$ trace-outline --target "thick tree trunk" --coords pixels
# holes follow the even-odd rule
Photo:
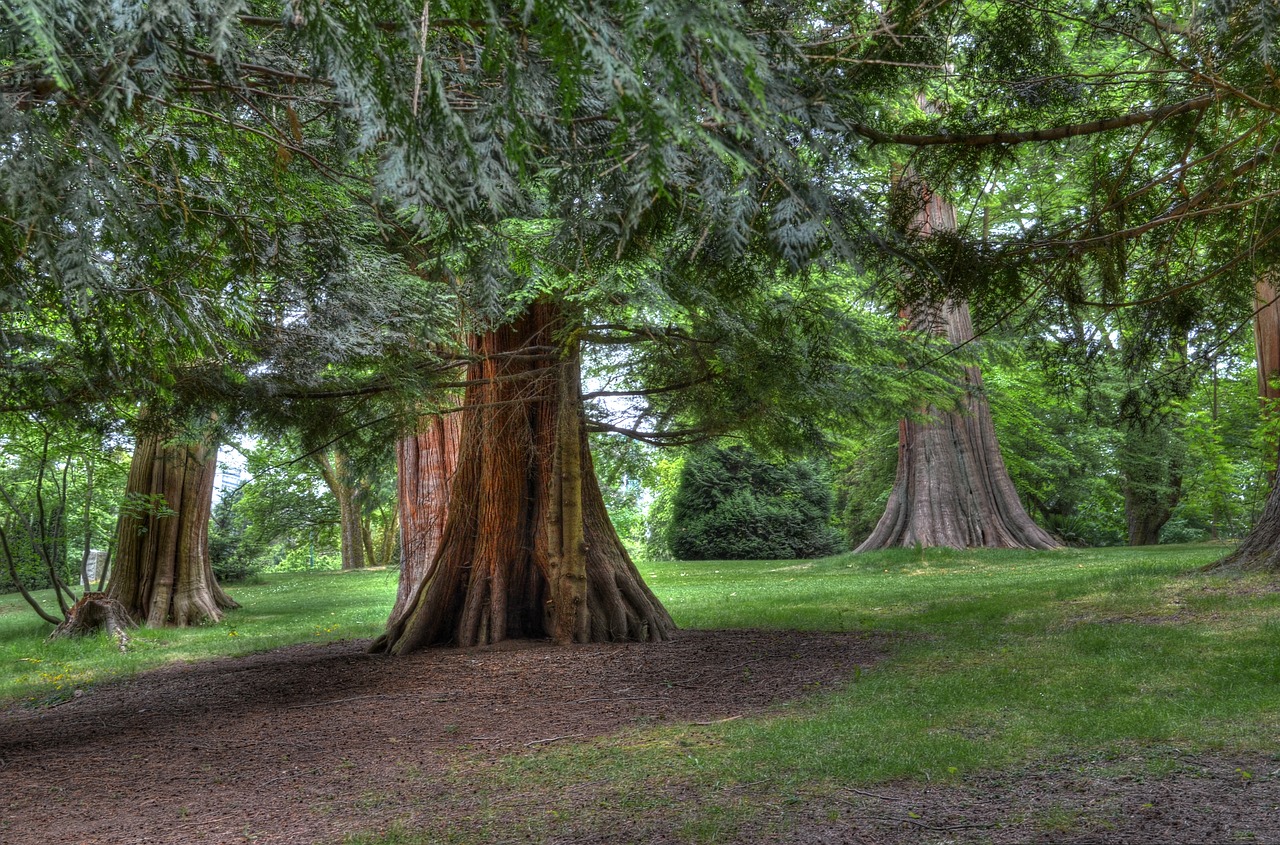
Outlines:
[[[1160,531],[1170,518],[1174,507],[1163,503],[1145,507],[1131,493],[1126,487],[1125,494],[1128,546],[1155,545],[1159,543]]]
[[[1272,385],[1280,375],[1280,306],[1274,286],[1267,279],[1258,279],[1255,289],[1257,311],[1254,318],[1255,342],[1259,396],[1264,400],[1274,401],[1280,398],[1280,388]]]
[[[1261,517],[1250,533],[1246,536],[1232,553],[1205,567],[1206,570],[1218,570],[1259,571],[1280,573],[1280,485],[1273,485]]]
[[[401,570],[396,599],[390,617],[391,626],[402,622],[411,607],[410,600],[423,581],[440,544],[448,509],[450,488],[457,465],[461,428],[461,416],[458,412],[420,417],[415,433],[401,439],[397,445],[397,488],[401,537]]]
[[[906,419],[899,422],[899,453],[895,481],[885,512],[870,536],[855,551],[862,552],[893,547],[923,546],[1052,549],[1061,545],[1029,517],[1014,487],[1002,459],[978,367],[966,367],[963,387],[966,392],[961,413],[927,408],[924,420]],[[968,306],[964,301],[917,309],[911,320],[912,325],[947,337],[952,346],[964,345],[975,338]],[[929,194],[914,223],[922,235],[955,228],[955,211],[937,195]]]
[[[591,463],[576,380],[576,355],[571,351],[565,360],[556,347],[560,319],[557,307],[539,302],[513,324],[471,340],[479,360],[471,366],[461,422],[461,438],[443,535],[429,570],[410,601],[410,611],[401,619],[393,619],[372,649],[399,654],[435,644],[479,645],[514,638],[561,637],[567,630],[574,641],[661,640],[675,628],[668,614],[641,578],[609,521]]]
[[[1258,389],[1264,418],[1270,420],[1280,409],[1280,371],[1280,302],[1274,285],[1267,279],[1259,279],[1255,286],[1256,310],[1254,318],[1254,328]],[[1267,468],[1269,483],[1274,487],[1276,478],[1276,465],[1273,461]],[[1267,444],[1269,456],[1276,456],[1280,451],[1280,443],[1273,440]]]
[[[363,569],[367,566],[365,535],[361,490],[352,478],[349,460],[345,452],[335,448],[332,453],[332,459],[324,452],[317,452],[313,457],[323,479],[338,503],[339,509],[341,568],[345,570]]]
[[[128,500],[118,519],[116,555],[106,593],[122,604],[133,619],[152,627],[167,625],[187,626],[221,619],[223,610],[239,606],[216,583],[208,551],[208,528],[211,512],[217,449],[208,443],[169,443],[161,433],[139,434],[133,455],[126,490]]]

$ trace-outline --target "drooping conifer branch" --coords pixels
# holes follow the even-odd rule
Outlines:
[[[1053,141],[1114,131],[1120,129],[1168,119],[1180,115],[1209,108],[1220,100],[1219,95],[1205,95],[1151,110],[1140,111],[1113,117],[1040,129],[986,133],[949,133],[921,134],[887,133],[865,124],[853,124],[852,128],[857,133],[875,142],[917,147],[942,146],[959,146],[972,147],[1010,145]]]

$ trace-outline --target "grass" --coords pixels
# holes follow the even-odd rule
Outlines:
[[[510,759],[498,788],[528,793],[531,784],[546,784],[548,801],[554,801],[556,783],[599,782],[634,815],[671,816],[674,798],[699,795],[698,806],[679,825],[682,840],[704,842],[733,841],[737,824],[760,823],[761,804],[742,800],[743,793],[768,796],[771,806],[801,805],[847,786],[901,780],[951,782],[978,771],[1014,771],[1031,763],[1073,760],[1160,775],[1187,753],[1278,754],[1280,725],[1280,584],[1263,576],[1231,578],[1195,572],[1222,554],[1221,546],[1040,552],[909,550],[799,562],[660,563],[641,567],[681,626],[700,628],[770,627],[836,631],[873,631],[902,635],[891,659],[844,686],[781,708],[776,715],[716,725],[657,728]]]
[[[1188,574],[1221,554],[1220,548],[1202,546],[1137,550],[1117,549],[1040,553],[904,551],[769,567],[738,562],[713,564],[708,571],[682,564],[647,569],[658,584],[674,584],[663,596],[680,622],[696,627],[776,626],[828,630],[876,630],[907,635],[892,660],[854,683],[800,706],[796,714],[724,726],[715,754],[717,775],[750,781],[762,770],[795,783],[831,778],[847,782],[874,782],[897,778],[944,779],[965,772],[1044,757],[1079,753],[1120,754],[1135,747],[1275,752],[1280,716],[1280,595],[1265,578],[1230,579]]]
[[[772,627],[815,631],[880,631],[896,644],[890,659],[842,686],[781,707],[773,715],[706,726],[651,726],[590,742],[565,744],[510,758],[485,768],[485,781],[454,786],[488,808],[476,831],[457,841],[479,841],[516,823],[533,836],[565,828],[557,815],[513,814],[503,796],[518,793],[525,804],[564,809],[563,785],[590,781],[607,811],[589,808],[577,824],[591,824],[592,813],[623,813],[624,818],[660,817],[690,841],[730,841],[741,824],[761,824],[761,804],[743,797],[767,788],[772,807],[796,805],[846,786],[900,779],[948,783],[974,772],[1012,772],[1035,761],[1088,760],[1097,765],[1166,773],[1182,753],[1277,754],[1280,723],[1280,583],[1263,576],[1203,576],[1195,570],[1223,553],[1220,546],[1186,546],[1044,552],[912,550],[791,562],[648,563],[640,568],[682,628]],[[172,661],[242,653],[292,642],[371,636],[378,633],[394,593],[394,581],[384,573],[271,576],[265,584],[232,591],[245,606],[219,625],[183,631],[139,631],[130,654],[119,655],[104,641],[42,643],[44,627],[12,597],[0,597],[0,698],[42,701],[82,684]],[[400,828],[352,843],[438,842],[444,832]],[[690,795],[699,799],[676,807],[672,799]]]
[[[323,642],[376,636],[382,631],[396,592],[395,572],[364,572],[266,575],[255,585],[230,585],[227,590],[242,606],[217,624],[183,629],[136,629],[127,653],[122,654],[106,636],[45,642],[50,626],[39,619],[18,594],[0,595],[0,705],[17,700],[36,704],[59,700],[96,683],[175,662],[187,662],[252,653],[301,642]],[[50,590],[36,594],[48,608],[57,606]]]

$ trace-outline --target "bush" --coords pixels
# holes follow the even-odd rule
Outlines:
[[[686,458],[673,501],[668,543],[675,557],[686,560],[731,559],[784,559],[817,557],[832,554],[841,549],[840,537],[830,524],[833,496],[825,475],[809,460],[780,465],[769,463],[742,447],[699,449]]]

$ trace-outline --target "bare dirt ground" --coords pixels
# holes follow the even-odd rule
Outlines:
[[[682,632],[669,644],[554,647],[537,642],[489,650],[440,650],[398,659],[366,655],[364,642],[298,646],[243,658],[175,666],[98,687],[54,707],[0,711],[0,843],[328,843],[395,824],[498,841],[675,842],[715,834],[682,826],[692,816],[680,803],[699,799],[678,783],[670,786],[670,812],[632,811],[607,797],[607,785],[567,781],[560,792],[508,790],[485,773],[495,760],[603,737],[645,724],[690,725],[764,713],[848,678],[882,658],[887,643],[865,636],[756,631]],[[961,787],[903,784],[817,795],[783,806],[766,786],[748,787],[707,799],[754,808],[733,826],[732,839],[750,842],[1280,842],[1280,761],[1182,758],[1158,779],[1078,762],[968,779]]]

